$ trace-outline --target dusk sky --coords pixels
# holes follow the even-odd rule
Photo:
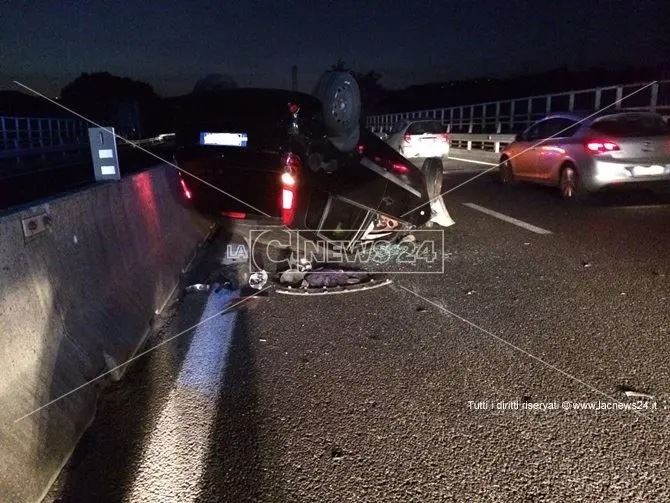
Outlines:
[[[299,65],[299,89],[309,91],[320,73],[341,58],[356,70],[375,69],[383,75],[382,83],[391,89],[422,82],[485,76],[508,76],[525,70],[541,70],[567,65],[668,63],[668,0],[602,1],[561,0],[553,2],[510,0],[432,1],[393,1],[244,0],[237,2],[217,0],[142,0],[132,1],[74,0],[0,0],[0,89],[18,89],[10,82],[15,79],[53,96],[82,72],[104,71],[148,82],[163,96],[189,92],[199,77],[212,73],[230,74],[241,86],[290,87],[290,65]]]

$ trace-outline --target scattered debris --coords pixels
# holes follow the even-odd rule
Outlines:
[[[654,398],[653,396],[648,394],[629,390],[624,392],[627,397],[642,398],[653,400]]]
[[[588,268],[591,267],[591,263],[590,263],[586,261],[582,261],[582,265],[584,268]]]
[[[259,339],[259,342],[267,342],[267,340],[263,338]]]
[[[330,454],[332,459],[335,460],[339,460],[343,458],[344,457],[344,453],[342,449],[341,448],[337,446],[333,446],[330,450]]]
[[[110,355],[104,351],[103,356],[107,370],[113,381],[119,382],[122,378],[122,374],[121,367],[117,363],[115,359]]]
[[[312,269],[312,262],[303,257],[302,256],[298,262],[298,269],[300,272],[304,272],[311,271]]]
[[[430,205],[431,213],[431,217],[430,221],[433,222],[442,227],[448,227],[454,225],[455,223],[449,214],[444,203],[444,199],[442,197],[438,197],[438,198],[431,200]]]
[[[281,284],[295,285],[300,284],[303,282],[306,273],[299,270],[293,269],[286,269],[281,275],[279,280]]]
[[[254,289],[259,290],[263,289],[268,280],[268,275],[265,269],[257,272],[250,275],[249,278],[249,286]]]
[[[275,289],[276,293],[288,295],[305,296],[326,295],[343,294],[364,291],[378,288],[392,284],[392,280],[389,278],[378,280],[372,278],[368,281],[362,282],[357,284],[340,286],[328,288],[308,288],[306,280],[300,288],[284,287],[279,287]]]
[[[330,287],[352,285],[357,284],[366,279],[368,275],[366,273],[355,271],[346,271],[343,269],[330,268],[326,267],[322,267],[314,270],[305,276],[305,280],[308,288],[326,288]]]
[[[530,242],[524,242],[525,247],[526,246],[529,246],[530,244]]]
[[[477,293],[473,290],[468,290],[466,293],[466,295],[471,295],[475,293]]]
[[[234,290],[233,284],[231,282],[227,281],[222,285],[215,283],[213,284],[212,288],[215,293],[219,293],[222,289],[233,290]]]
[[[418,306],[420,307],[417,307],[416,311],[420,313],[423,313],[428,311],[428,309],[422,306]]]
[[[409,234],[401,239],[400,242],[401,243],[412,243],[416,241],[416,237],[412,234]]]
[[[210,285],[200,284],[194,284],[189,286],[185,289],[187,293],[200,292],[208,292],[210,289]]]

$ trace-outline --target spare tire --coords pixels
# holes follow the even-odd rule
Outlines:
[[[325,128],[329,139],[337,149],[343,152],[348,152],[355,149],[360,137],[360,125],[361,103],[359,86],[354,76],[347,72],[335,71],[329,71],[322,75],[315,87],[313,95],[321,101]]]

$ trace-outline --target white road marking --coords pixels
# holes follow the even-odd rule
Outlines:
[[[514,218],[483,207],[473,203],[463,203],[464,205],[473,209],[494,217],[525,229],[536,233],[545,235],[552,234],[552,232],[542,228],[535,226]]]
[[[127,502],[158,501],[166,503],[198,502],[203,476],[207,468],[207,459],[212,435],[215,425],[219,394],[224,378],[234,331],[237,313],[231,312],[213,318],[205,325],[201,325],[196,328],[174,388],[170,392],[157,420],[150,430],[151,434],[142,454],[142,458],[136,471],[132,489]],[[209,294],[201,319],[207,319],[217,314],[234,297],[234,293],[224,290],[219,293],[214,292]]]
[[[491,166],[496,166],[500,163],[494,163],[485,161],[481,161],[470,159],[461,158],[448,156],[448,159],[459,161],[472,163]]]

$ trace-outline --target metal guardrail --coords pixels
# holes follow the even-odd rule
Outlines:
[[[468,150],[484,150],[499,153],[502,147],[514,141],[515,135],[511,134],[494,134],[490,135],[484,134],[451,134],[449,138],[451,147],[458,148],[462,148]]]
[[[610,86],[541,95],[490,102],[425,110],[369,116],[366,120],[367,126],[375,132],[386,131],[402,120],[432,119],[441,121],[453,135],[460,134],[474,135],[481,134],[497,135],[504,134],[513,135],[523,131],[536,121],[553,112],[566,111],[594,111],[610,105],[613,110],[628,111],[649,111],[658,113],[667,118],[670,117],[670,79],[653,83],[640,83]],[[458,140],[475,142],[474,138]]]
[[[22,159],[58,154],[66,156],[79,152],[85,152],[89,147],[88,132],[89,124],[85,121],[80,119],[64,118],[16,117],[0,116],[0,161],[15,162],[20,163]],[[147,146],[165,142],[174,136],[172,132],[149,138],[132,140],[136,146]],[[121,147],[128,144],[122,143]]]
[[[14,117],[0,116],[0,159],[13,158],[19,160],[23,157],[35,155],[41,155],[54,152],[66,152],[88,147],[87,123],[81,119],[61,118]]]

